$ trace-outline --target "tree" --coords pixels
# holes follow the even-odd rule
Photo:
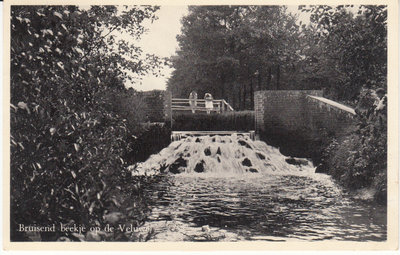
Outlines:
[[[387,15],[387,6],[359,6],[357,15],[347,10],[349,6],[313,6],[307,7],[301,6],[298,8],[311,13],[311,25],[304,30],[305,36],[312,44],[304,47],[305,60],[309,63],[309,73],[307,77],[319,77],[326,82],[320,86],[326,89],[330,96],[341,101],[347,101],[352,104],[357,101],[361,88],[369,89],[386,88],[387,58],[387,27],[386,23]]]
[[[357,125],[355,130],[344,136],[334,139],[324,151],[322,156],[323,168],[346,187],[352,190],[363,188],[373,188],[375,200],[381,203],[386,203],[387,189],[387,111],[385,107],[379,110],[375,103],[377,99],[374,95],[374,90],[381,89],[386,92],[387,58],[387,6],[369,5],[359,6],[357,14],[349,11],[349,6],[312,6],[308,7],[300,6],[302,10],[311,13],[311,25],[303,30],[304,45],[303,50],[304,57],[302,78],[320,82],[318,86],[326,91],[327,95],[337,100],[343,101],[356,107],[356,114]],[[388,105],[384,96],[380,102],[383,106]]]
[[[187,97],[191,90],[197,90],[199,95],[209,91],[218,98],[225,98],[237,109],[251,109],[253,105],[253,94],[256,90],[268,88],[279,88],[282,80],[279,76],[291,58],[296,58],[296,54],[293,53],[295,40],[298,27],[295,23],[295,17],[286,13],[284,7],[272,6],[191,6],[189,10],[189,15],[182,19],[182,33],[178,38],[180,49],[172,60],[172,64],[175,69],[168,83],[168,87],[174,95]],[[276,78],[272,79],[273,72]]]
[[[129,146],[127,142],[130,135],[126,121],[110,108],[105,97],[111,93],[124,93],[124,80],[130,78],[131,74],[140,75],[149,71],[161,63],[156,56],[141,57],[141,49],[113,35],[117,31],[138,38],[145,30],[141,23],[146,19],[154,19],[158,7],[148,6],[139,6],[118,8],[114,6],[95,6],[85,9],[75,6],[12,6],[11,11],[11,167],[11,240],[23,240],[27,237],[17,230],[18,224],[33,225],[59,224],[81,224],[87,226],[104,225],[107,221],[106,213],[110,210],[118,210],[122,197],[118,193],[130,175],[125,162],[121,157]],[[141,217],[128,212],[124,212],[133,221]],[[43,233],[42,238],[49,241],[58,235],[47,236]]]

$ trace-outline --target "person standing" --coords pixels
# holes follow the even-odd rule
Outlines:
[[[193,91],[192,91],[189,96],[189,104],[191,108],[192,113],[195,113],[195,110],[197,106],[197,92]]]
[[[210,115],[210,113],[213,109],[213,98],[211,94],[210,93],[206,93],[204,98],[205,100],[205,107],[208,115],[209,113]]]

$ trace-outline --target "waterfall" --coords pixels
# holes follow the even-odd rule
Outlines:
[[[156,174],[160,172],[168,172],[174,174],[215,174],[220,175],[243,174],[295,174],[307,172],[314,172],[314,168],[311,162],[304,159],[299,159],[285,156],[281,154],[277,148],[268,145],[261,141],[253,141],[247,136],[236,134],[226,136],[207,136],[187,137],[174,141],[167,147],[157,154],[152,155],[148,160],[131,167],[133,174],[145,174],[149,175]]]

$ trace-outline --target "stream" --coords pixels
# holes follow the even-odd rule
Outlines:
[[[153,194],[151,211],[143,228],[154,229],[155,234],[151,241],[247,241],[252,240],[275,241],[307,241],[330,240],[365,241],[385,241],[387,236],[386,207],[375,205],[365,201],[354,199],[341,189],[328,175],[315,173],[312,164],[304,159],[289,158],[282,155],[279,150],[260,141],[252,141],[248,137],[233,136],[197,137],[188,137],[172,143],[158,154],[152,156],[135,170],[139,174],[151,174],[165,168],[163,180],[146,188]]]

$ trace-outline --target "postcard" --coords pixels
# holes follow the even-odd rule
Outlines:
[[[333,2],[311,3],[259,1],[254,2],[208,1],[94,1],[5,1],[4,6],[4,123],[8,124],[4,136],[3,245],[6,250],[221,250],[394,250],[398,247],[398,4],[393,1],[339,4]]]

